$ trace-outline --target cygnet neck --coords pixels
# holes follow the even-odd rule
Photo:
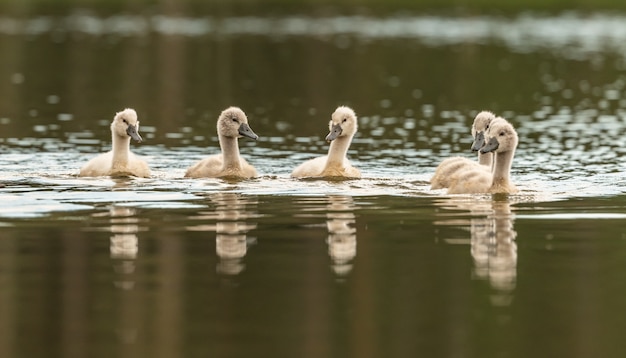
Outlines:
[[[500,185],[504,184],[508,185],[510,181],[510,172],[515,151],[515,148],[510,150],[501,152],[496,152],[494,156],[495,163],[493,175],[493,182],[492,186]]]
[[[335,166],[343,166],[344,160],[346,157],[353,135],[347,136],[341,136],[333,140],[330,144],[328,153],[328,157],[326,167]]]
[[[127,166],[129,159],[129,150],[131,137],[127,136],[120,136],[114,133],[113,132],[112,137],[113,167],[122,166]]]
[[[218,134],[220,146],[223,156],[223,165],[224,169],[231,168],[241,169],[238,143],[238,139],[236,138],[224,136],[220,134],[219,136]]]
[[[489,166],[489,167],[493,166],[493,157],[494,157],[493,153],[480,153],[480,150],[478,153],[478,161],[480,165],[482,165]]]

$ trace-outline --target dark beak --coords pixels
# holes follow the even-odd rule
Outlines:
[[[137,130],[136,126],[132,125],[129,124],[126,132],[131,138],[139,142],[142,142],[142,138],[137,131]]]
[[[238,132],[240,135],[256,140],[258,139],[258,135],[255,134],[251,129],[247,123],[242,123],[239,127]]]
[[[485,142],[484,137],[484,131],[479,131],[481,132],[478,132],[472,145],[471,148],[472,151],[477,151],[481,149]]]
[[[496,138],[494,137],[493,137],[480,149],[480,153],[487,153],[495,151],[499,146],[499,144]]]
[[[340,125],[338,124],[336,124],[332,126],[330,133],[326,136],[325,140],[328,142],[329,142],[337,138],[342,133],[342,129]]]

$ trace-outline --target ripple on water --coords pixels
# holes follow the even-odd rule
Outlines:
[[[333,195],[370,196],[442,196],[446,191],[430,191],[429,180],[438,163],[448,155],[461,155],[475,159],[475,154],[464,149],[471,141],[467,118],[458,111],[441,112],[435,126],[430,120],[416,120],[405,122],[403,118],[374,115],[361,117],[361,134],[356,137],[348,154],[353,164],[363,172],[362,180],[294,180],[289,177],[291,170],[303,161],[326,153],[328,144],[318,137],[296,138],[278,141],[268,140],[241,147],[242,155],[260,171],[261,177],[252,180],[228,181],[217,179],[192,180],[183,178],[186,168],[209,152],[217,152],[217,146],[209,150],[205,147],[185,146],[182,136],[177,146],[171,148],[155,145],[139,145],[132,150],[147,159],[153,170],[153,177],[148,179],[78,178],[76,174],[81,165],[102,149],[101,142],[93,139],[93,132],[76,132],[66,141],[47,137],[55,135],[38,127],[32,130],[45,138],[9,138],[3,143],[7,149],[0,159],[0,165],[7,169],[0,173],[0,195],[7,195],[11,200],[24,199],[24,213],[34,213],[33,203],[41,204],[42,211],[75,210],[112,203],[133,206],[172,208],[193,208],[204,205],[205,196],[212,193],[231,192],[253,195],[314,196]],[[557,109],[547,106],[542,109],[542,116],[507,113],[517,126],[520,141],[512,171],[512,178],[525,195],[546,200],[570,197],[619,195],[626,191],[626,183],[622,176],[622,155],[625,151],[621,115],[601,115],[596,111],[563,108]],[[383,132],[384,139],[372,135],[377,129]],[[398,128],[399,122],[416,124]],[[189,127],[182,127],[181,133],[190,133]],[[41,143],[47,143],[48,149],[41,149]],[[9,212],[8,206],[4,206],[4,213]],[[434,106],[424,106],[434,111]]]
[[[153,169],[154,177],[149,179],[131,178],[80,178],[75,176],[78,167],[77,163],[85,160],[81,154],[70,155],[55,153],[24,153],[7,155],[0,159],[0,165],[13,170],[0,173],[0,180],[4,186],[0,191],[4,195],[19,195],[30,203],[37,198],[54,202],[85,205],[123,202],[154,206],[165,202],[168,207],[195,205],[194,201],[206,193],[229,191],[253,195],[294,195],[298,196],[338,194],[357,196],[377,195],[406,196],[421,196],[440,195],[446,192],[429,190],[429,180],[440,157],[433,158],[432,153],[425,155],[419,150],[369,152],[366,161],[353,160],[353,164],[363,170],[364,178],[359,180],[296,180],[289,177],[292,168],[301,162],[302,157],[282,150],[283,158],[267,158],[267,148],[257,152],[251,147],[245,156],[260,169],[262,176],[257,179],[231,182],[218,179],[202,179],[196,180],[183,178],[186,163],[180,161],[182,149],[168,150],[157,146],[143,149],[163,163]],[[555,196],[588,196],[617,195],[624,192],[626,183],[621,174],[617,157],[609,157],[617,164],[594,163],[595,157],[584,163],[579,160],[587,153],[576,149],[554,155],[519,149],[511,178],[524,191],[534,195],[538,193]],[[37,162],[49,167],[46,173],[40,173]],[[171,169],[169,164],[182,167],[178,169]],[[277,159],[281,160],[282,166],[275,165]]]
[[[0,203],[0,217],[9,218],[29,218],[43,216],[53,212],[62,212],[86,210],[94,209],[91,205],[86,205],[70,203],[54,200],[44,199],[35,197],[31,197],[27,195],[9,194],[2,193]]]

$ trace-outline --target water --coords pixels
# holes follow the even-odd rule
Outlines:
[[[602,13],[548,16],[525,13],[512,18],[413,16],[386,17],[289,15],[285,16],[189,17],[165,14],[127,14],[102,17],[86,11],[70,11],[68,15],[0,16],[0,219],[0,355],[4,357],[217,356],[342,356],[525,357],[530,356],[619,357],[625,348],[620,335],[626,325],[623,274],[626,264],[626,181],[624,177],[625,64],[623,15]],[[521,192],[515,195],[448,195],[430,189],[428,181],[439,161],[452,154],[471,157],[469,128],[474,114],[486,108],[510,119],[521,136],[511,175]],[[260,171],[260,178],[241,181],[183,178],[187,166],[218,150],[214,123],[220,111],[231,104],[244,108],[259,141],[240,139],[241,154]],[[77,178],[79,166],[110,147],[109,123],[114,113],[127,106],[138,110],[144,143],[132,143],[132,150],[146,159],[154,172],[151,178]],[[336,105],[351,105],[359,116],[359,130],[348,155],[365,176],[362,180],[291,180],[289,172],[302,161],[326,152],[327,123]]]

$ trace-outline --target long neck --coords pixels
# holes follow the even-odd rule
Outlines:
[[[112,138],[113,166],[120,165],[127,165],[129,158],[129,152],[130,142],[131,138],[127,136],[121,137],[113,133]]]
[[[480,150],[478,153],[478,161],[480,165],[484,165],[490,167],[492,166],[493,153],[480,153]]]
[[[237,138],[227,137],[223,136],[219,136],[219,141],[223,156],[223,164],[224,168],[240,168],[240,160],[238,142]]]
[[[337,138],[332,141],[329,147],[327,163],[326,167],[333,166],[342,166],[352,139],[352,136],[342,136]]]
[[[510,151],[495,153],[495,164],[493,174],[493,179],[492,186],[504,184],[508,184],[510,180],[510,170],[512,165],[512,161],[514,156],[515,150],[510,150]]]

